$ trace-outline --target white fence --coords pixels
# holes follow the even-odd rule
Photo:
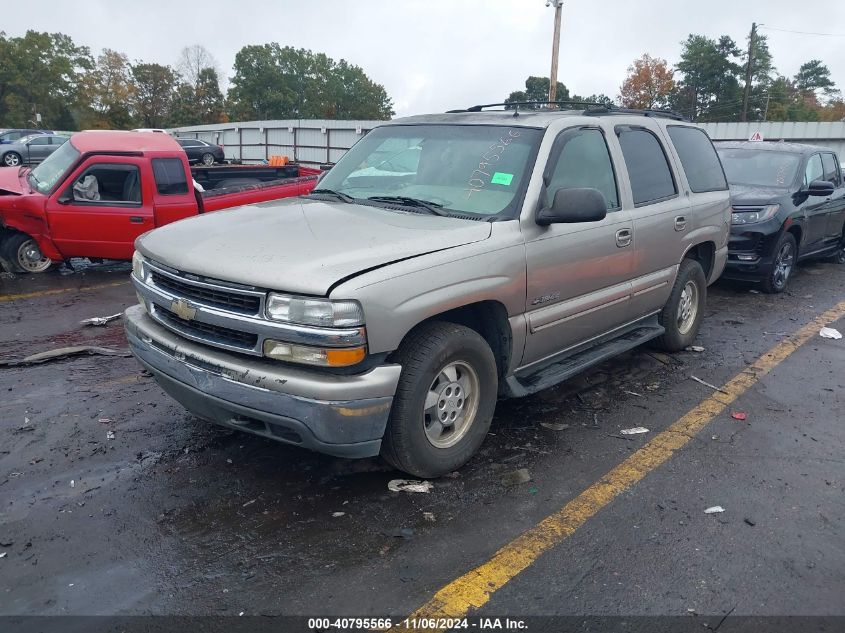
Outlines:
[[[356,142],[365,134],[384,121],[363,120],[359,121],[339,120],[298,120],[285,120],[251,121],[175,128],[171,131],[182,137],[192,137],[222,145],[227,159],[251,163],[262,162],[275,155],[284,155],[294,162],[316,164],[334,163]]]

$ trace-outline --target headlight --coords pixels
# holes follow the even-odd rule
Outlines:
[[[769,205],[758,210],[751,211],[733,209],[731,223],[735,225],[753,224],[765,221],[775,216],[779,210],[779,205]]]
[[[263,350],[264,356],[279,360],[325,367],[347,367],[361,362],[366,356],[366,347],[344,348],[322,348],[298,345],[268,339],[264,341]]]
[[[267,300],[266,313],[268,318],[275,320],[306,325],[329,327],[349,327],[363,325],[364,319],[363,310],[359,302],[350,300],[334,301],[323,299],[317,299],[294,297],[270,293]]]
[[[143,282],[146,281],[147,268],[145,259],[143,257],[138,251],[135,251],[132,259],[132,270],[133,274],[138,280]]]

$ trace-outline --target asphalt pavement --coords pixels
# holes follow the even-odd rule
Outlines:
[[[500,616],[598,615],[694,617],[712,628],[726,616],[845,616],[845,405],[842,398],[845,340],[821,339],[815,331],[798,345],[793,334],[845,300],[845,266],[815,263],[800,267],[786,294],[758,294],[752,285],[719,283],[712,287],[699,343],[705,350],[667,355],[642,347],[569,382],[525,399],[499,403],[490,436],[479,454],[461,471],[434,481],[431,493],[389,492],[387,482],[401,475],[377,459],[348,462],[208,425],[172,402],[130,356],[84,356],[25,367],[0,367],[0,583],[0,615],[341,615],[402,617],[436,607],[446,613]],[[100,328],[79,325],[84,318],[115,314],[135,302],[125,263],[0,279],[0,361],[76,344],[126,348],[120,319]],[[697,426],[658,462],[644,458],[653,439],[677,435],[676,423],[698,407]],[[627,468],[636,473],[588,507],[581,502]],[[739,375],[745,386],[728,404],[717,404],[721,394],[690,376],[720,388]],[[531,539],[550,517],[573,528],[543,533],[543,550]],[[525,468],[531,480],[511,485],[510,476]],[[756,361],[768,363],[765,371],[743,378]],[[622,429],[645,426],[647,433],[624,435]],[[771,349],[782,351],[776,362],[764,356]],[[485,580],[480,596],[467,588]],[[845,332],[845,319],[828,324]]]

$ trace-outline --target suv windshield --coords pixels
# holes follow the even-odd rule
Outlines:
[[[47,193],[52,189],[65,173],[77,160],[80,154],[72,144],[72,141],[66,141],[58,149],[46,158],[30,172],[27,178],[31,187],[42,193]]]
[[[769,187],[787,187],[794,182],[801,159],[800,155],[793,153],[765,150],[730,148],[716,148],[721,159],[729,184]]]
[[[542,131],[534,128],[477,125],[432,125],[393,125],[376,128],[347,152],[319,183],[318,190],[333,191],[356,199],[410,207],[421,201],[435,207],[445,215],[452,213],[486,216],[512,216],[520,201],[535,159]]]

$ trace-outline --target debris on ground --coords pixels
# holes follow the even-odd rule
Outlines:
[[[705,347],[697,345],[692,345],[685,348],[685,351],[693,351],[691,352],[701,353],[705,351]]]
[[[73,488],[75,487],[75,480],[71,479],[73,480],[70,480],[70,487]]]
[[[540,426],[549,430],[556,431],[562,431],[571,428],[569,424],[553,422],[541,422]]]
[[[729,395],[726,391],[693,375],[690,375],[690,378],[695,381],[716,391]]]
[[[704,510],[705,515],[706,514],[710,514],[721,513],[725,511],[723,507],[718,505],[716,506],[709,507]]]
[[[432,512],[427,511],[422,513],[423,515],[424,520],[428,522],[435,522],[436,520],[435,514]]]
[[[414,530],[411,528],[395,528],[397,529],[389,530],[384,532],[385,535],[397,538],[402,538],[406,540],[411,539],[414,535]]]
[[[346,513],[341,511],[337,511],[339,512],[333,512],[332,515],[333,518],[337,518],[340,517],[345,516]]]
[[[646,397],[641,394],[628,390],[624,390],[624,393],[638,397]]]
[[[732,418],[739,421],[745,421],[747,418],[747,414],[744,412],[732,412],[731,415]]]
[[[433,484],[429,481],[408,480],[400,479],[390,480],[388,484],[388,490],[395,492],[429,493],[433,488]]]
[[[257,501],[257,499],[253,499],[249,501],[248,501],[242,505],[243,508],[247,507],[253,504]]]
[[[757,524],[749,518],[744,518],[744,522],[748,525],[753,527],[754,526]]]
[[[101,317],[94,317],[82,320],[79,324],[86,326],[103,326],[114,320],[119,319],[122,315],[122,313],[118,313],[113,315]]]
[[[38,364],[74,356],[83,355],[97,355],[127,357],[132,356],[128,349],[118,349],[90,346],[73,346],[71,347],[65,347],[35,354],[19,359],[12,359],[0,360],[0,367],[12,367]]]
[[[750,288],[749,293],[754,294],[760,294],[760,291],[755,289],[751,289]]]
[[[0,559],[5,558],[7,554],[7,552],[4,552],[0,553]]]
[[[528,469],[522,468],[524,469],[518,469],[507,474],[501,480],[503,485],[510,487],[531,481],[532,479]]]
[[[114,440],[115,438],[115,432],[111,430],[109,430],[108,432],[107,430],[106,439],[109,440]]]
[[[633,435],[637,434],[648,433],[649,429],[642,427],[632,427],[634,428],[623,429],[619,432],[623,435]]]
[[[538,492],[538,488],[534,486],[532,486],[528,488],[529,495],[530,494],[537,494]]]
[[[823,327],[820,331],[820,335],[822,338],[835,339],[841,339],[842,335],[839,331],[833,328]]]

